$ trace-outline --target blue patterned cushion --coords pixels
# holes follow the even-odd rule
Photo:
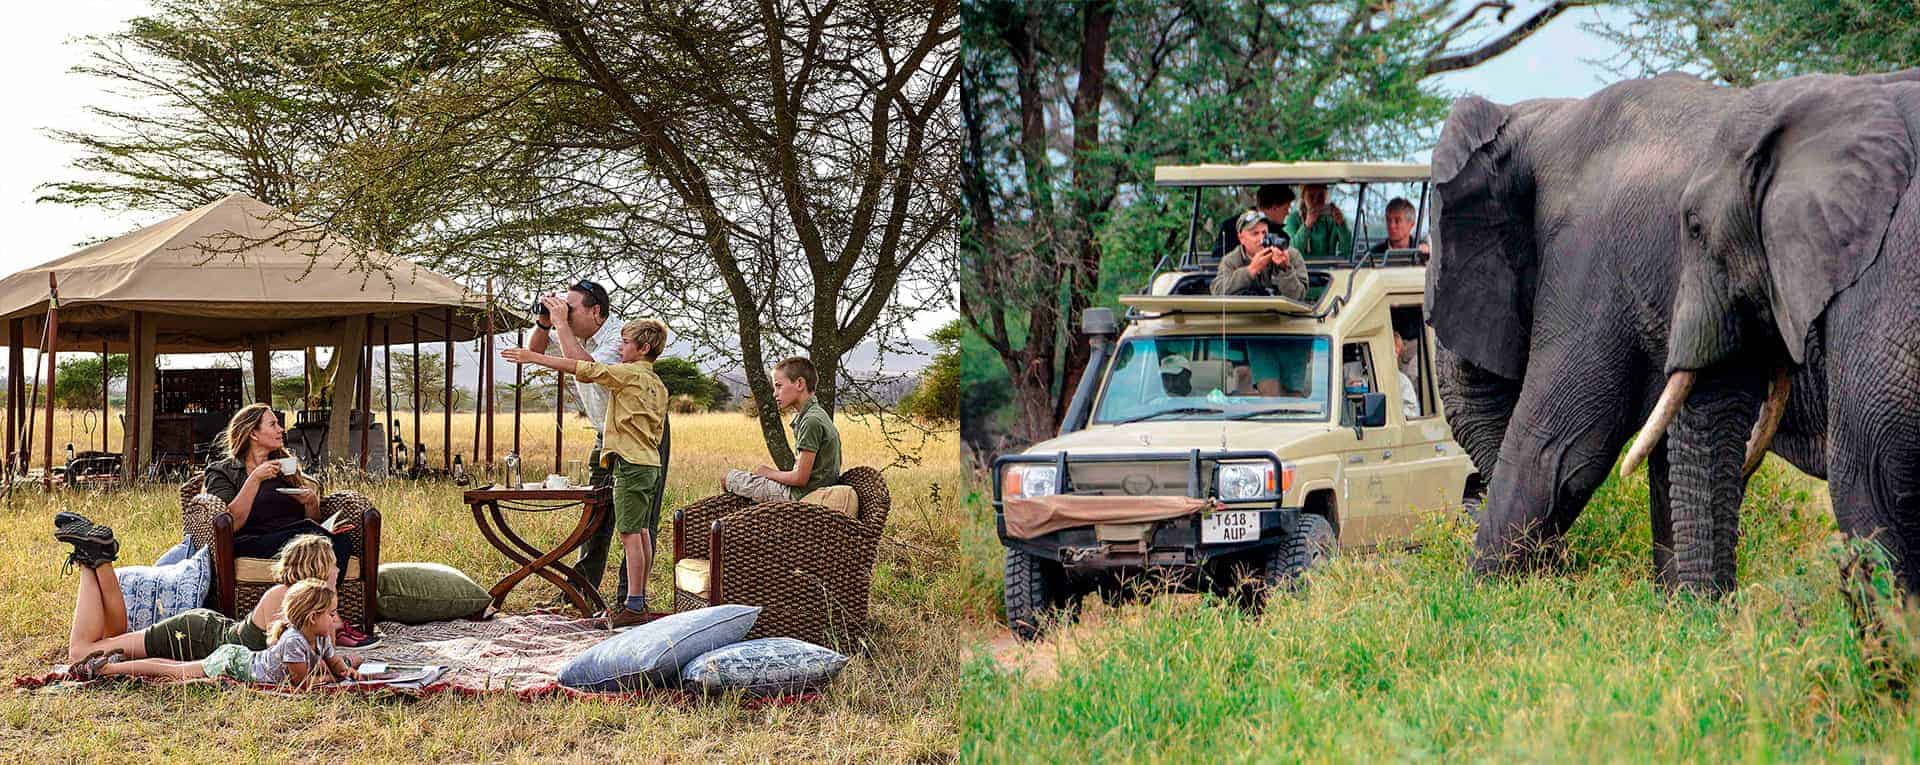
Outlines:
[[[740,690],[752,695],[775,695],[819,688],[832,679],[849,661],[848,657],[830,649],[793,638],[775,637],[740,642],[702,654],[686,664],[681,675],[684,685],[710,692]]]
[[[115,569],[127,607],[129,631],[143,629],[160,620],[200,606],[211,587],[210,548],[203,547],[183,560],[166,566],[136,566]]]
[[[762,608],[735,604],[722,605],[674,614],[626,630],[594,646],[573,659],[561,671],[558,680],[567,687],[592,691],[627,691],[645,687],[670,687],[678,683],[682,666],[695,657],[740,640],[753,626]]]
[[[154,566],[166,566],[174,564],[186,559],[195,552],[195,548],[190,537],[185,537],[183,541],[164,553],[155,561]]]

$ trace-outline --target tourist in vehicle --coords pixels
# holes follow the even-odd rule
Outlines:
[[[1396,366],[1399,382],[1401,403],[1404,417],[1411,418],[1419,416],[1420,410],[1417,391],[1413,381],[1414,376],[1409,373],[1406,361],[1409,355],[1408,350],[1416,346],[1396,331],[1392,335],[1396,358],[1402,361]],[[1417,364],[1417,354],[1415,358]]]
[[[1306,184],[1301,187],[1300,205],[1285,218],[1284,229],[1293,247],[1307,258],[1314,259],[1329,258],[1350,259],[1353,255],[1352,235],[1340,209],[1328,201],[1328,187],[1324,184]]]
[[[1293,188],[1286,184],[1268,184],[1257,187],[1254,208],[1267,218],[1270,228],[1287,217],[1296,198]],[[1225,253],[1237,244],[1237,229],[1239,214],[1222,219],[1211,246],[1211,254],[1216,259],[1223,257]]]
[[[1411,238],[1416,216],[1415,206],[1404,198],[1396,197],[1388,202],[1385,211],[1387,237],[1369,249],[1369,253],[1378,256],[1384,255],[1390,250],[1417,249],[1421,254],[1422,263],[1430,254],[1430,242],[1424,241],[1414,244]]]
[[[1283,249],[1266,242],[1270,223],[1258,209],[1241,214],[1236,223],[1237,247],[1221,259],[1217,275],[1210,284],[1210,292],[1215,295],[1281,296],[1297,300],[1305,296],[1307,273],[1301,253],[1292,249]]]

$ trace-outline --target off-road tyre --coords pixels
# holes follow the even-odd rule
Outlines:
[[[1015,548],[1007,548],[1004,561],[1004,603],[1008,628],[1020,640],[1037,640],[1052,620],[1070,622],[1077,618],[1081,599],[1080,594],[1070,591],[1071,583],[1059,563],[1041,558]]]
[[[1236,599],[1242,608],[1253,615],[1263,610],[1266,600],[1274,595],[1297,591],[1303,583],[1303,575],[1312,567],[1331,555],[1337,545],[1331,525],[1325,517],[1312,514],[1301,514],[1295,531],[1286,542],[1271,548],[1261,562],[1257,576],[1242,579],[1235,588]]]
[[[1463,499],[1462,506],[1463,512],[1470,520],[1478,522],[1485,506],[1485,495],[1483,491],[1470,494]]]

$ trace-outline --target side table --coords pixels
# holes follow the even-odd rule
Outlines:
[[[572,487],[564,489],[520,489],[489,485],[464,492],[463,497],[484,537],[521,568],[504,577],[490,589],[494,608],[500,608],[508,594],[525,579],[536,574],[554,584],[585,618],[605,609],[605,603],[594,585],[562,559],[583,545],[593,531],[612,512],[611,487]],[[543,551],[515,532],[508,524],[505,511],[540,513],[564,511],[580,508],[580,519],[569,534],[551,550]]]

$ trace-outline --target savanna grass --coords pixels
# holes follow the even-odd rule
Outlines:
[[[1880,649],[1902,655],[1871,667],[1841,591],[1840,554],[1823,485],[1773,461],[1755,478],[1744,508],[1739,592],[1722,602],[1666,595],[1651,581],[1645,478],[1609,481],[1570,533],[1568,563],[1560,571],[1488,582],[1466,576],[1473,526],[1460,515],[1430,520],[1412,550],[1343,555],[1315,572],[1303,594],[1275,599],[1258,618],[1197,598],[1168,598],[1107,613],[1099,628],[1067,630],[1055,672],[1008,669],[981,656],[968,664],[960,706],[963,761],[1373,761],[1427,758],[1540,761],[1914,760],[1919,727],[1897,672],[1912,672],[1913,640]]]
[[[746,710],[733,698],[689,705],[443,698],[415,702],[334,696],[286,696],[202,687],[131,688],[65,693],[0,692],[0,761],[74,761],[284,759],[297,752],[343,761],[579,761],[583,760],[934,761],[949,759],[957,744],[953,716],[961,655],[991,629],[974,608],[956,606],[973,586],[956,577],[960,530],[968,525],[954,491],[960,480],[955,432],[945,429],[923,443],[906,442],[920,462],[886,471],[894,503],[873,586],[871,648],[845,670],[822,703]],[[122,541],[122,562],[148,562],[181,537],[175,487],[166,485],[100,494],[17,490],[0,505],[0,675],[36,675],[63,659],[76,579],[59,571],[64,549],[51,539],[51,513],[67,506],[113,526]],[[351,484],[370,495],[384,514],[383,559],[447,562],[489,585],[514,567],[482,539],[452,484],[394,481]],[[676,444],[664,506],[669,509],[715,491],[723,469],[767,461],[757,421],[732,413],[674,416]],[[896,459],[874,421],[840,418],[846,465],[887,465]],[[535,578],[513,592],[506,610],[522,610],[556,592]],[[537,540],[554,539],[569,522],[529,524]],[[552,415],[534,415],[527,426],[551,443]],[[666,562],[656,563],[653,592],[667,593]],[[584,454],[589,434],[569,437],[569,453]],[[455,443],[472,436],[455,417]],[[503,424],[500,454],[510,436]]]

